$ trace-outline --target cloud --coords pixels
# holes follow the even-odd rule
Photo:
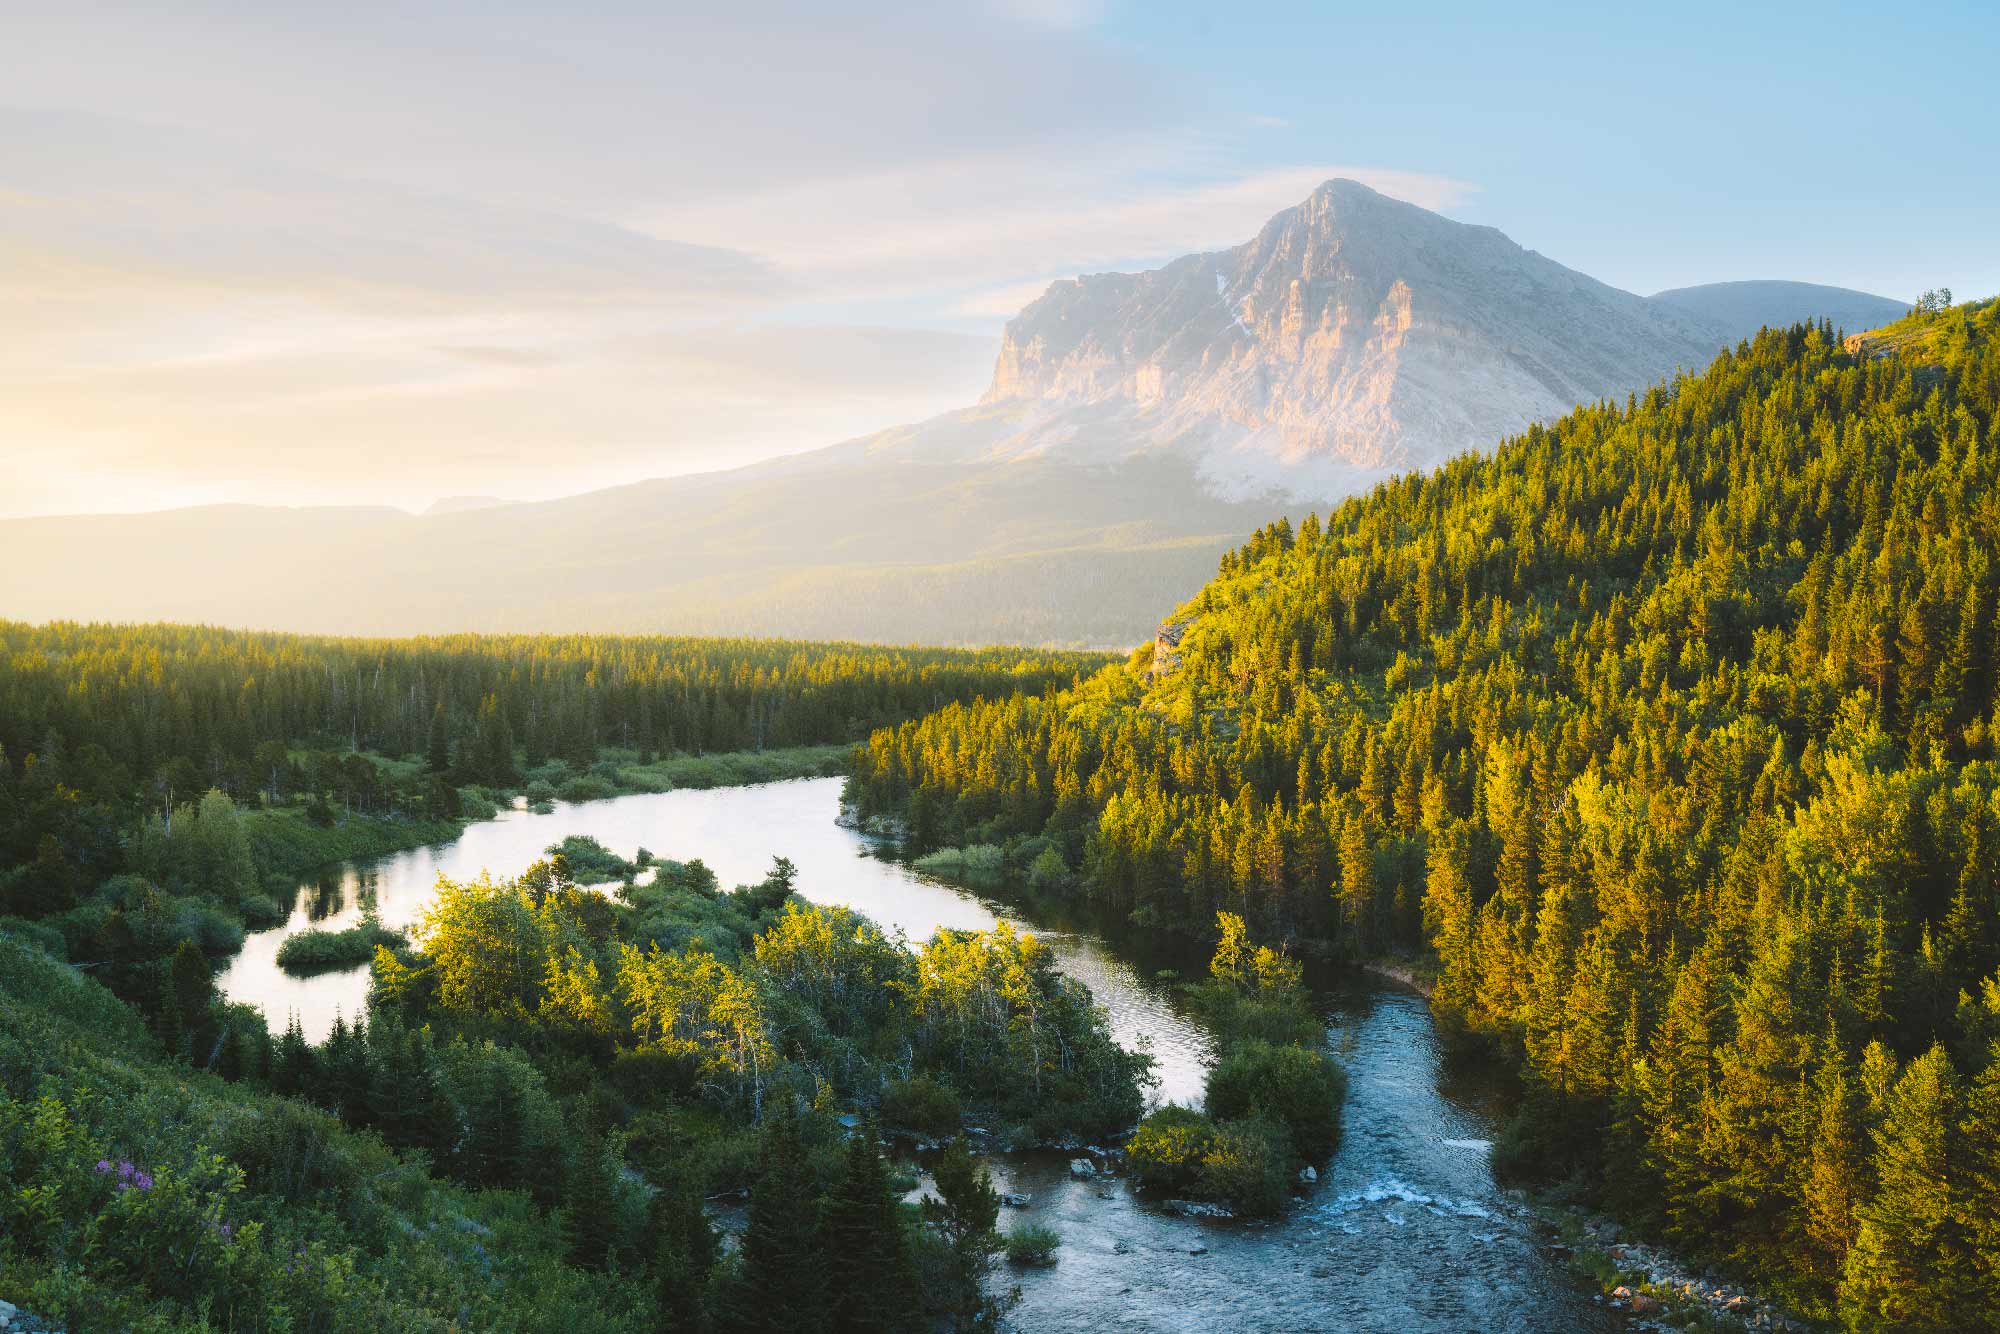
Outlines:
[[[195,499],[422,501],[438,493],[550,494],[814,447],[965,404],[986,386],[999,324],[1057,277],[1235,244],[1335,173],[1436,208],[1464,199],[1468,186],[1439,176],[1252,159],[1242,116],[1207,105],[1203,89],[1100,33],[1101,0],[993,0],[976,6],[873,0],[833,9],[812,0],[742,0],[727,7],[631,6],[616,0],[508,7],[279,0],[250,11],[224,0],[77,7],[24,0],[8,12],[8,102],[0,121],[0,510],[142,506]]]
[[[1032,156],[937,164],[832,183],[787,186],[634,221],[643,230],[713,242],[725,237],[766,259],[802,287],[842,294],[885,294],[945,287],[958,293],[952,308],[961,314],[1002,314],[1005,297],[1027,291],[1029,275],[1068,275],[1237,245],[1251,237],[1273,214],[1302,200],[1328,178],[1349,176],[1393,196],[1433,209],[1450,208],[1469,198],[1475,187],[1451,177],[1338,163],[1286,166],[1191,185],[1120,174],[1112,161],[1093,156],[1052,163]],[[1125,160],[1142,160],[1160,150],[1142,146]]]
[[[766,265],[729,247],[692,245],[591,219],[436,196],[293,167],[209,136],[83,114],[0,110],[0,242],[14,259],[1,263],[15,282],[50,274],[69,290],[94,269],[107,283],[314,291],[330,303],[615,305],[690,309],[722,299],[769,299],[780,289]]]
[[[909,161],[1142,129],[1185,117],[1184,88],[1127,51],[1084,30],[1096,10],[1090,0],[1021,0],[989,8],[891,0],[830,7],[815,0],[740,0],[727,6],[644,5],[597,0],[493,9],[464,0],[418,6],[371,0],[332,5],[276,0],[250,14],[224,0],[162,8],[133,0],[81,7],[28,2],[10,9],[8,101],[168,123],[231,139],[248,148],[419,191],[598,215],[636,203],[680,203],[787,179],[835,176]]]
[[[993,338],[907,329],[721,326],[607,335],[587,328],[540,344],[437,342],[428,331],[357,321],[339,330],[326,326],[295,342],[237,347],[230,356],[101,362],[87,371],[26,356],[26,340],[0,337],[0,514],[137,508],[231,500],[304,504],[389,502],[419,507],[434,495],[474,492],[531,498],[690,470],[731,466],[822,445],[963,405],[984,390],[997,346]]]

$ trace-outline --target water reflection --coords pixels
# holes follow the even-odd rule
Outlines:
[[[1353,986],[1324,996],[1329,1041],[1351,1076],[1342,1146],[1316,1190],[1288,1215],[1267,1225],[1195,1221],[1172,1216],[1115,1180],[1073,1181],[1062,1154],[1025,1154],[994,1160],[1002,1188],[1031,1195],[1027,1209],[1009,1210],[1002,1224],[1044,1223],[1063,1235],[1058,1265],[1014,1276],[1022,1291],[1014,1322],[1024,1330],[1264,1331],[1271,1330],[1604,1330],[1618,1325],[1543,1254],[1526,1214],[1493,1184],[1486,1151],[1498,1122],[1492,1092],[1473,1080],[1446,1078],[1427,1006],[1410,992]],[[1132,937],[1113,951],[1090,925],[1048,905],[1001,904],[934,883],[873,854],[868,842],[836,824],[838,779],[620,798],[534,814],[519,810],[468,828],[459,840],[347,868],[303,886],[286,926],[253,936],[220,981],[231,998],[260,1003],[275,1025],[296,1012],[309,1036],[324,1034],[336,1014],[364,1011],[367,970],[293,980],[275,968],[276,948],[287,933],[314,924],[336,929],[355,923],[369,900],[388,925],[409,925],[430,899],[437,876],[514,875],[567,833],[588,834],[627,858],[642,845],[679,860],[702,858],[726,885],[758,881],[778,854],[798,864],[801,892],[815,901],[847,904],[915,940],[941,927],[984,929],[1003,919],[1036,931],[1106,1008],[1120,1042],[1149,1044],[1159,1063],[1161,1097],[1197,1102],[1212,1044],[1157,973],[1201,967],[1184,945]]]

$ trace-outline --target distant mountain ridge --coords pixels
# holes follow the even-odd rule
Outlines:
[[[173,619],[298,630],[387,635],[458,630],[674,631],[899,641],[1127,646],[1150,637],[1158,612],[1200,587],[1221,553],[1279,512],[1324,508],[1390,474],[1435,463],[1601,397],[1624,397],[1744,337],[1746,320],[1778,324],[1904,305],[1865,294],[1793,283],[1718,284],[1640,298],[1564,267],[1487,228],[1458,223],[1347,181],[1330,181],[1233,249],[1187,256],[1147,273],[1094,275],[1057,282],[1009,323],[987,395],[962,411],[749,468],[654,481],[529,505],[444,500],[422,517],[387,508],[304,509],[216,506],[167,513],[0,520],[0,616],[22,619]]]
[[[1670,307],[1716,331],[1730,343],[1750,338],[1762,327],[1783,327],[1808,319],[1825,319],[1847,333],[1861,332],[1894,322],[1909,312],[1912,304],[1845,288],[1787,281],[1732,281],[1667,290],[1648,297],[1649,303]]]
[[[1188,256],[1148,273],[1092,275],[1058,282],[1008,324],[984,407],[1014,410],[1020,428],[999,447],[1009,454],[1086,451],[1099,457],[1150,447],[1191,451],[1211,489],[1230,498],[1272,494],[1294,501],[1321,501],[1391,472],[1431,465],[1601,398],[1621,395],[1682,369],[1704,368],[1718,348],[1770,324],[1864,310],[1879,324],[1908,307],[1866,294],[1788,283],[1721,284],[1643,298],[1599,282],[1514,243],[1497,229],[1456,222],[1346,180],[1332,180],[1270,221],[1255,238],[1229,250]]]

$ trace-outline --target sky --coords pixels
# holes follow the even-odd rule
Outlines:
[[[813,448],[973,402],[986,385],[1004,321],[1058,276],[1148,265],[1240,242],[1329,176],[1351,176],[1637,292],[1744,277],[1813,280],[1904,298],[1943,284],[1963,298],[2000,291],[2000,133],[1988,73],[2000,65],[2000,11],[1989,5],[1571,5],[1129,4],[1105,0],[804,4],[483,3],[29,4],[0,0],[0,516],[224,503],[425,505],[458,494],[535,499]]]

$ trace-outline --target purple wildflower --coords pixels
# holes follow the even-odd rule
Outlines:
[[[94,1169],[95,1173],[102,1175],[109,1174],[112,1170],[112,1165],[108,1160],[100,1159],[96,1164]]]

